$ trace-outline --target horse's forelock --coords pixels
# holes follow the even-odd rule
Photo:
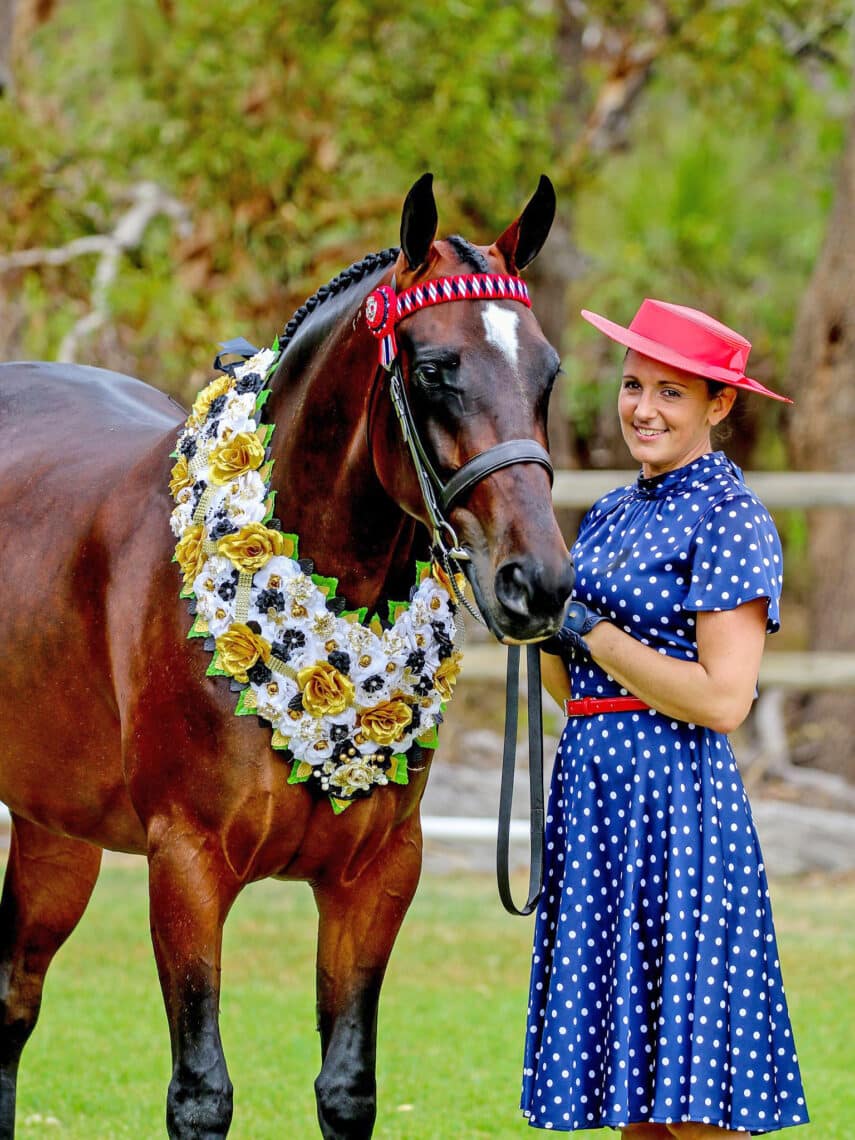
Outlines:
[[[485,273],[490,272],[490,267],[483,253],[460,235],[452,235],[446,239],[460,260],[471,268],[478,272]]]

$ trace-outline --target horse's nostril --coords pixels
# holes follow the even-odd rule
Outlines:
[[[531,610],[532,592],[531,569],[525,567],[521,561],[509,561],[502,564],[496,573],[495,586],[497,598],[508,612],[521,616],[529,616]]]
[[[547,572],[541,563],[530,556],[524,555],[518,559],[506,561],[498,568],[495,579],[495,590],[498,601],[508,613],[517,617],[549,619],[557,619],[573,588],[575,574],[572,560],[568,558],[560,568],[551,573]]]

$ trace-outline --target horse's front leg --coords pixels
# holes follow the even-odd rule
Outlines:
[[[232,1089],[223,1052],[219,1028],[219,1003],[223,923],[241,885],[230,871],[215,840],[181,825],[164,826],[160,837],[150,841],[149,856],[150,917],[153,945],[170,1028],[173,1068],[167,1099],[167,1130],[170,1140],[219,1140],[227,1135],[232,1117]]]
[[[421,834],[417,815],[402,825],[369,865],[354,880],[313,884],[320,917],[317,962],[318,1025],[320,1030],[323,1064],[315,1085],[319,1123],[324,1140],[366,1140],[372,1135],[376,1113],[376,1085],[375,1074],[377,1011],[381,987],[391,949],[416,888],[421,866]]]

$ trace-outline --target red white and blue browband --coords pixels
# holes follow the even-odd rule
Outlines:
[[[488,273],[440,277],[412,287],[398,294],[392,286],[380,286],[367,296],[365,307],[366,322],[372,334],[380,340],[380,364],[389,370],[397,354],[395,327],[398,322],[418,310],[442,303],[461,300],[512,300],[532,307],[527,287],[521,277]]]

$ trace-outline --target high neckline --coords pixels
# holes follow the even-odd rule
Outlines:
[[[717,451],[703,455],[686,465],[665,473],[647,478],[639,472],[634,489],[642,498],[660,498],[672,495],[695,484],[705,482],[711,477],[725,470],[741,475],[740,471],[723,452]]]

